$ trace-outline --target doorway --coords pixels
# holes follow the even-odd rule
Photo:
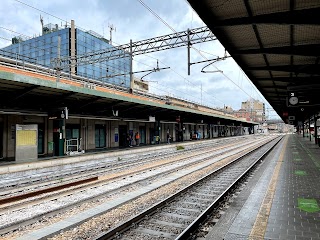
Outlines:
[[[44,125],[42,124],[38,124],[38,153],[39,155],[44,153]]]
[[[53,120],[53,143],[54,141],[53,150],[54,156],[63,156],[64,154],[64,142],[62,130],[63,122],[64,121],[59,119],[57,120]]]
[[[150,135],[149,139],[149,143],[151,144],[155,144],[154,138],[155,140],[154,136],[155,138],[155,129],[153,128],[149,128],[149,137]]]
[[[140,126],[139,128],[140,140],[140,144],[146,144],[146,130],[145,126]]]
[[[105,125],[96,124],[95,127],[95,147],[98,148],[102,148],[106,147],[106,134]]]
[[[125,125],[119,125],[119,147],[122,148],[126,147],[128,145],[127,142],[127,126]]]

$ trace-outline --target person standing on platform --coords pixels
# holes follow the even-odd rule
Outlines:
[[[127,141],[128,147],[132,147],[132,137],[129,133],[127,136]]]
[[[136,132],[135,137],[136,145],[139,146],[140,142],[140,137],[139,132]]]
[[[167,132],[167,143],[170,144],[171,136],[169,132]]]

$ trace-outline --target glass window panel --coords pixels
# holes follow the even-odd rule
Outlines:
[[[79,138],[80,137],[79,133],[79,129],[72,129],[72,138]]]

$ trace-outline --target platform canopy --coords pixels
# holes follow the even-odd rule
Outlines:
[[[237,118],[221,111],[206,109],[196,104],[192,106],[187,105],[191,103],[178,101],[179,104],[173,102],[173,98],[167,98],[167,96],[160,96],[143,93],[131,93],[126,89],[115,88],[117,86],[107,87],[101,82],[87,80],[82,82],[74,79],[60,78],[40,73],[23,69],[12,67],[8,67],[0,64],[0,114],[49,117],[49,119],[63,119],[68,111],[68,118],[82,119],[94,119],[99,120],[148,122],[161,121],[169,123],[179,123],[217,124],[237,126],[241,125],[245,127],[259,124],[241,118]]]
[[[309,118],[320,112],[320,67],[319,63],[320,47],[320,0],[305,0],[267,0],[263,1],[251,0],[187,0],[204,22],[211,30],[226,49],[284,121],[292,124],[296,124]]]

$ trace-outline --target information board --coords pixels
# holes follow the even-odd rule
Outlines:
[[[33,160],[38,158],[38,125],[36,124],[30,124],[26,125],[16,124],[16,128],[15,134],[16,144],[15,159],[16,161]]]

